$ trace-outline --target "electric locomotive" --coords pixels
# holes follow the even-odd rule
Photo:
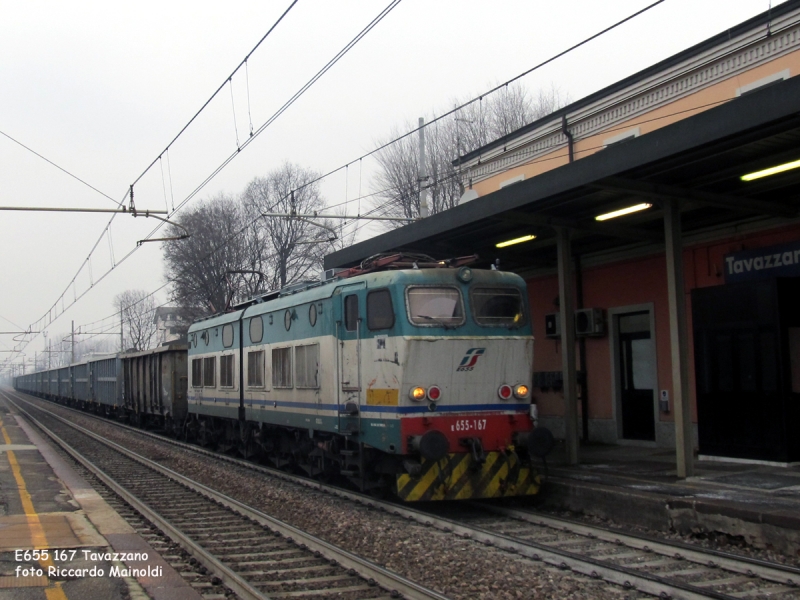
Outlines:
[[[306,282],[249,300],[229,312],[196,322],[189,329],[188,435],[199,443],[225,448],[237,447],[244,456],[263,455],[278,467],[301,470],[317,478],[346,477],[365,491],[387,491],[407,501],[516,496],[538,493],[540,482],[533,457],[544,457],[552,446],[552,435],[546,429],[533,427],[530,388],[532,375],[533,341],[524,281],[517,275],[496,270],[476,270],[467,265],[477,257],[438,261],[425,256],[380,256],[319,282]]]

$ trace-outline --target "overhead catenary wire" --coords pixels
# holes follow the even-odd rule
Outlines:
[[[238,133],[238,128],[237,123],[234,97],[232,80],[230,78],[228,81],[230,91],[233,121],[237,151],[241,150],[240,149],[240,143]]]
[[[299,0],[293,0],[271,27],[230,74],[206,101],[201,107],[180,130],[159,155],[145,169],[133,182],[131,185],[136,185],[147,173],[155,164],[160,157],[169,150],[172,146],[221,91],[229,80],[233,77],[259,47],[263,43],[294,7]]]
[[[16,139],[3,131],[0,131],[0,134],[29,152],[33,154],[70,177],[109,200],[122,207],[122,202],[118,201],[69,171]]]
[[[242,144],[241,151],[245,148],[277,119],[361,40],[368,33],[399,4],[402,0],[394,0],[386,7],[363,29],[349,42],[322,68],[310,79],[285,103],[256,130],[251,137]],[[179,210],[198,193],[229,163],[238,155],[239,150],[224,160],[207,178],[180,203],[175,212]]]

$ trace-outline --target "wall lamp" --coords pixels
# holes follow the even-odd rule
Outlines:
[[[790,162],[744,175],[739,178],[743,181],[750,181],[780,173],[800,167],[800,160]]]
[[[502,248],[513,245],[525,242],[530,241],[537,237],[534,235],[528,235],[499,243],[496,244],[496,248]]]
[[[652,204],[646,203],[643,203],[624,208],[614,211],[596,216],[594,220],[600,221],[604,221],[636,212],[648,209],[652,207]]]

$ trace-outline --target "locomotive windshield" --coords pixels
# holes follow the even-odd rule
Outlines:
[[[485,326],[518,327],[526,323],[525,306],[519,289],[514,287],[473,287],[470,294],[473,317],[476,323]]]
[[[465,320],[461,293],[457,288],[441,286],[425,286],[423,287],[411,287],[407,289],[408,316],[411,322],[416,325],[439,326],[448,328],[460,326]]]

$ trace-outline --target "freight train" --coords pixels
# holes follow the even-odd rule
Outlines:
[[[113,391],[96,387],[113,376],[97,376],[99,360],[17,378],[14,385],[21,391],[94,408],[145,425],[154,424],[203,445],[267,460],[275,466],[324,479],[346,478],[364,491],[392,494],[407,501],[509,497],[537,494],[541,481],[535,465],[553,448],[552,433],[533,424],[531,394],[533,340],[524,281],[513,273],[469,267],[474,257],[438,261],[425,256],[396,255],[373,257],[355,268],[258,296],[221,314],[195,322],[188,330],[187,346],[171,344],[152,351],[115,356],[117,385]]]

